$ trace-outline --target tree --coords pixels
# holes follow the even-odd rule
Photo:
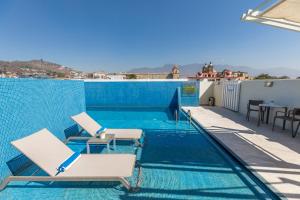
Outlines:
[[[65,73],[59,72],[57,74],[59,78],[64,78],[65,77]]]
[[[126,77],[126,79],[137,79],[137,78],[136,74],[127,74]]]
[[[268,74],[262,73],[264,74],[261,74],[255,77],[254,79],[273,79],[276,77],[271,76]]]
[[[279,79],[290,79],[290,77],[285,75],[286,76],[281,76],[277,78]]]
[[[274,76],[272,76],[268,74],[262,73],[264,74],[261,74],[255,77],[254,79],[260,79],[258,80],[269,79],[290,79],[290,77],[285,75],[283,76],[278,76],[280,77]]]

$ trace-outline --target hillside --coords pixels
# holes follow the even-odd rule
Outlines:
[[[62,65],[42,60],[32,60],[28,61],[0,61],[0,73],[8,73],[6,72],[14,73],[19,75],[30,74],[38,74],[49,75],[53,76],[56,75],[62,77],[69,75],[71,71],[75,71],[71,69],[72,68],[62,66]]]

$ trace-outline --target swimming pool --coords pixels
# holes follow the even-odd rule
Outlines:
[[[116,183],[54,183],[51,185],[47,185],[40,183],[29,183],[24,187],[23,183],[13,183],[0,193],[0,199],[92,199],[180,199],[277,199],[277,197],[261,184],[239,164],[213,142],[205,132],[192,125],[182,117],[178,124],[174,120],[174,113],[168,108],[135,109],[129,108],[91,108],[86,110],[95,120],[107,127],[120,128],[141,128],[145,131],[144,148],[135,149],[130,142],[121,142],[117,143],[117,152],[136,152],[143,169],[142,176],[143,181],[139,192],[135,193],[128,193],[121,186]],[[85,153],[85,143],[70,143],[70,147],[75,150],[79,150]],[[98,153],[107,153],[105,148],[94,147],[91,152]]]

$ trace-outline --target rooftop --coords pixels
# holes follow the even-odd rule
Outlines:
[[[281,196],[290,199],[300,199],[300,181],[300,137],[292,138],[290,135],[290,131],[281,131],[280,127],[273,132],[271,131],[270,126],[265,125],[258,127],[255,121],[248,122],[245,117],[245,116],[227,109],[218,107],[186,107],[182,108],[186,111],[190,110],[193,118],[196,121],[211,134],[222,144],[246,164],[249,169],[259,177],[261,177],[264,183],[274,189]]]

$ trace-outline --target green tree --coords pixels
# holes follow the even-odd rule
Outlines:
[[[137,79],[137,78],[136,74],[127,74],[126,77],[126,79]]]
[[[254,79],[261,79],[259,80],[264,79],[273,79],[276,77],[272,76],[271,76],[268,74],[262,73],[264,74],[261,74],[255,77]]]
[[[290,79],[290,77],[285,75],[286,76],[281,76],[277,78],[279,79]]]
[[[65,73],[61,72],[55,72],[55,74],[56,74],[58,78],[64,78],[65,77]]]
[[[283,76],[278,76],[280,77],[275,76],[271,76],[268,74],[261,74],[257,76],[253,79],[262,79],[260,80],[265,79],[290,79],[290,77],[285,75]]]

